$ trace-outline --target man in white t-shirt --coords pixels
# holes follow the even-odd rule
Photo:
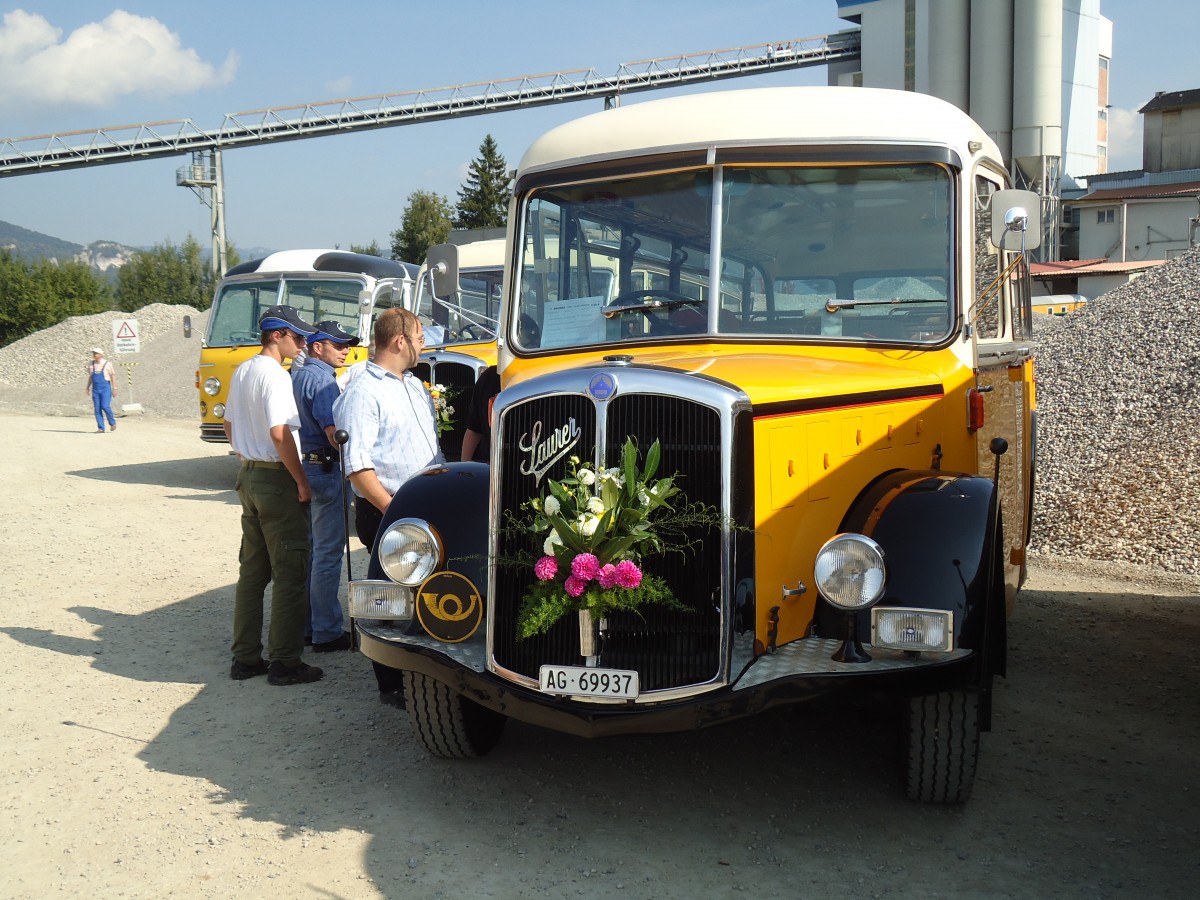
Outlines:
[[[301,661],[308,608],[307,588],[310,542],[307,507],[311,492],[300,458],[296,435],[300,425],[292,384],[282,362],[296,355],[316,329],[301,318],[294,308],[280,305],[268,308],[259,322],[262,350],[235,370],[231,382],[224,423],[226,435],[241,461],[236,487],[242,505],[240,565],[234,605],[231,678],[241,681],[265,673],[270,684],[283,686],[320,680],[323,671]],[[262,657],[263,604],[267,585],[272,583],[272,605],[267,644],[267,660]]]

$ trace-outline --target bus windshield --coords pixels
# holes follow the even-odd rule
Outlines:
[[[953,181],[950,170],[939,164],[804,165],[770,164],[704,168],[538,188],[523,200],[523,242],[513,339],[518,350],[532,351],[663,340],[695,339],[697,335],[882,343],[937,342],[946,338],[953,323],[952,270]]]
[[[364,290],[364,282],[354,279],[302,278],[273,277],[225,283],[219,290],[210,317],[206,346],[215,347],[254,344],[260,341],[258,322],[265,310],[272,305],[283,304],[295,307],[302,317],[311,323],[330,320],[336,321],[346,332],[357,335],[360,291]]]

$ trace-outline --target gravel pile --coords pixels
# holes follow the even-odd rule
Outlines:
[[[1100,298],[1066,317],[1039,317],[1037,334],[1038,416],[1037,492],[1032,549],[1038,556],[1083,558],[1149,566],[1173,573],[1200,576],[1200,254],[1193,251]],[[84,375],[92,345],[112,350],[112,322],[120,312],[72,318],[0,350],[0,408],[51,414],[91,416]],[[124,363],[136,362],[132,398],[149,414],[182,419],[198,416],[194,374],[207,315],[187,306],[156,304],[137,311],[141,353],[111,357],[121,379],[119,405],[131,402]],[[183,337],[183,316],[192,316],[192,337]]]
[[[91,399],[85,394],[87,365],[91,362],[91,347],[100,346],[113,364],[118,378],[118,396],[113,411],[120,416],[122,404],[139,403],[147,414],[176,418],[198,418],[198,396],[194,385],[200,345],[209,314],[186,305],[152,304],[132,313],[110,312],[71,318],[0,349],[0,408],[56,415],[92,415]],[[114,355],[112,321],[124,318],[137,319],[140,353]],[[184,338],[184,316],[191,316],[191,338]],[[133,379],[131,400],[130,373]]]
[[[1200,250],[1194,250],[1058,319],[1037,334],[1038,419],[1037,484],[1032,548],[1036,553],[1150,565],[1175,573],[1200,575],[1200,278]]]

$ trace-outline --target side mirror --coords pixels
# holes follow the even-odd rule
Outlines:
[[[1036,192],[1022,190],[1001,190],[991,196],[991,243],[1001,250],[1034,250],[1041,244],[1041,199]]]
[[[184,338],[190,338],[192,333],[192,321],[190,315],[185,315],[183,318],[183,330]]]
[[[428,248],[426,259],[427,269],[432,279],[434,294],[440,298],[448,298],[458,293],[460,289],[457,246],[445,242]]]

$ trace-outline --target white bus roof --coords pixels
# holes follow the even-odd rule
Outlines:
[[[583,117],[547,132],[532,145],[519,163],[519,176],[568,163],[582,165],[607,159],[719,147],[810,144],[815,145],[863,144],[921,144],[954,148],[966,163],[971,154],[967,143],[979,142],[980,154],[1000,161],[998,148],[977,123],[953,105],[929,95],[895,90],[831,86],[825,87],[787,87],[711,92],[631,104]]]
[[[505,260],[505,238],[483,240],[457,245],[458,255],[458,261],[460,269],[494,268],[502,268]]]
[[[324,249],[298,249],[274,252],[263,258],[251,260],[230,268],[225,277],[254,274],[266,274],[318,272],[364,274],[379,278],[414,278],[418,267],[412,264],[373,256],[345,251]]]

